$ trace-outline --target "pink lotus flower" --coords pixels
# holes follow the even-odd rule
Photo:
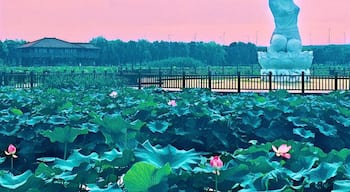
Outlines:
[[[291,157],[291,156],[288,152],[290,151],[291,147],[292,146],[287,146],[287,144],[282,144],[282,145],[278,147],[278,150],[273,144],[272,147],[273,151],[277,154],[275,155],[278,156],[279,158],[279,156],[283,157],[287,159],[290,159]]]
[[[12,144],[11,143],[8,147],[7,151],[4,151],[6,155],[11,156],[14,158],[15,158],[19,157],[15,154],[17,150],[15,146]]]
[[[210,163],[211,167],[215,168],[216,169],[221,169],[219,168],[223,167],[223,163],[219,156],[215,156],[211,158]]]
[[[174,100],[170,100],[168,103],[168,105],[173,107],[177,106],[176,101]]]
[[[119,95],[118,94],[116,91],[112,91],[109,95],[110,97],[115,98]]]
[[[220,173],[219,169],[223,167],[223,163],[219,156],[213,156],[210,161],[210,166],[214,168],[215,170],[213,172],[216,176],[216,190],[217,188],[217,176],[221,175],[220,174]]]

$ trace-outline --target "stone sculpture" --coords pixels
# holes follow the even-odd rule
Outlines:
[[[298,16],[300,9],[294,2],[293,0],[269,0],[269,7],[274,18],[275,28],[270,41],[270,45],[267,50],[267,52],[259,52],[258,57],[259,63],[262,67],[261,72],[262,75],[266,75],[271,72],[274,75],[284,75],[292,77],[287,77],[288,81],[297,81],[301,78],[293,77],[291,75],[300,75],[303,71],[306,75],[310,75],[310,69],[313,57],[313,53],[309,51],[302,52],[302,45],[298,27]]]

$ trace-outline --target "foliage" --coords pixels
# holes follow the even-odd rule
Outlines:
[[[14,169],[10,170],[11,159],[7,156],[0,159],[0,191],[79,191],[82,186],[98,191],[147,190],[152,191],[164,189],[168,191],[201,191],[214,187],[214,171],[209,162],[209,157],[219,155],[224,164],[218,177],[218,187],[220,191],[234,190],[239,191],[312,191],[349,190],[350,170],[350,149],[345,148],[350,145],[349,135],[350,117],[349,92],[335,92],[325,95],[293,95],[283,91],[257,94],[247,93],[223,95],[205,90],[191,89],[176,93],[155,89],[136,90],[124,88],[115,89],[103,87],[96,89],[87,89],[83,87],[52,89],[14,89],[7,87],[0,87],[0,131],[1,147],[4,152],[9,144],[16,145],[18,158],[14,159]],[[292,147],[289,152],[291,159],[276,156],[271,145],[280,146],[284,144]],[[176,106],[167,105],[170,100],[176,101]],[[113,91],[118,93],[115,98],[108,95]],[[62,158],[62,151],[66,151],[66,158]],[[122,181],[124,176],[124,184],[116,181]]]
[[[154,190],[165,192],[168,191],[168,187],[166,181],[167,176],[171,173],[171,169],[169,165],[167,164],[162,167],[158,168],[150,164],[143,162],[139,162],[134,164],[126,174],[124,178],[125,186],[128,191],[133,192],[155,191]]]
[[[204,63],[198,60],[188,57],[174,57],[176,58],[162,59],[164,60],[153,61],[145,63],[146,66],[153,67],[198,67],[205,66]]]

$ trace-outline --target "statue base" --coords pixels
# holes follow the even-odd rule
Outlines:
[[[271,71],[272,77],[272,81],[295,82],[302,82],[302,72],[305,76],[304,81],[309,81],[309,76],[311,75],[310,70],[313,58],[313,51],[305,51],[303,52],[294,53],[284,52],[258,52],[258,60],[261,67],[260,73],[262,76],[262,80],[269,80],[269,75]]]

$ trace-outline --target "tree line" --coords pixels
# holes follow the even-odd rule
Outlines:
[[[227,66],[250,65],[258,63],[257,51],[266,51],[266,47],[258,47],[253,43],[234,42],[229,45],[221,45],[214,42],[179,42],[157,41],[151,42],[146,40],[130,41],[127,42],[119,40],[108,40],[103,37],[96,37],[89,42],[100,49],[100,56],[97,62],[98,65],[117,66],[128,64],[145,66],[150,65],[192,65],[196,66],[200,65],[207,66]],[[324,46],[307,46],[303,48],[306,50],[311,50],[315,53],[313,63],[318,64],[341,65],[350,63],[350,45],[328,45]],[[6,40],[0,42],[0,64],[5,65],[10,65],[13,58],[16,57],[16,50],[15,48],[26,43],[26,41],[20,40]]]

